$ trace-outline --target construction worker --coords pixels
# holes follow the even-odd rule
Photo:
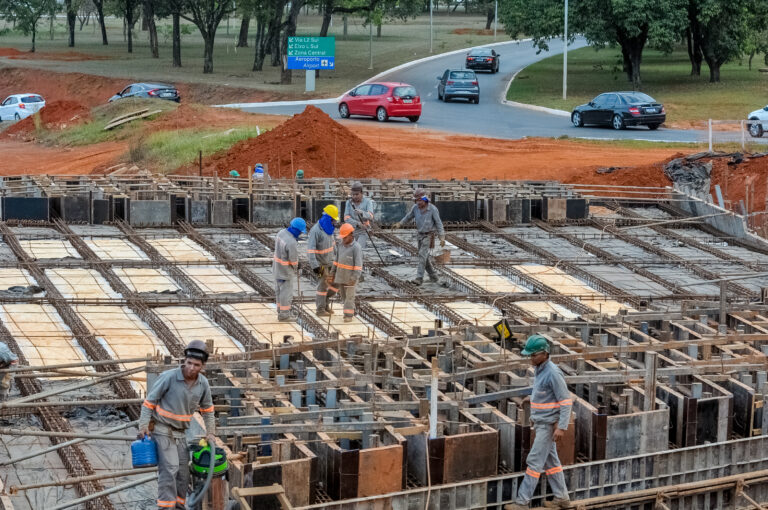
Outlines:
[[[329,286],[327,277],[331,272],[335,258],[334,221],[339,222],[339,210],[334,204],[328,204],[323,210],[323,214],[310,230],[308,237],[308,261],[313,271],[318,278],[316,294],[316,316],[328,316],[333,313],[328,304],[335,293],[336,289]]]
[[[350,224],[355,228],[354,235],[355,241],[360,245],[362,250],[366,249],[368,238],[368,231],[374,218],[374,203],[372,199],[363,195],[363,187],[362,183],[356,181],[351,184],[351,197],[346,201],[345,208],[344,221]]]
[[[185,509],[186,498],[189,482],[189,453],[184,431],[189,427],[193,413],[198,410],[202,415],[206,431],[206,439],[211,446],[215,444],[215,429],[214,408],[209,383],[205,376],[200,373],[208,358],[207,345],[201,340],[193,340],[186,346],[184,363],[179,367],[162,373],[150,388],[142,407],[138,425],[140,438],[151,434],[157,444],[158,462],[158,489],[157,508]]]
[[[362,250],[359,244],[354,240],[354,227],[348,223],[344,223],[340,229],[341,243],[338,247],[331,274],[328,279],[328,285],[337,288],[343,303],[344,322],[352,322],[355,312],[355,305],[356,285],[359,280],[363,267]]]
[[[430,280],[437,283],[440,281],[430,257],[431,248],[434,248],[435,234],[439,237],[441,247],[445,247],[445,233],[438,209],[430,202],[423,189],[417,189],[413,195],[415,204],[403,219],[393,225],[395,229],[414,219],[417,229],[418,254],[419,260],[416,278],[410,282],[416,285],[422,285],[425,269],[429,274]]]
[[[253,175],[253,179],[258,179],[263,180],[264,176],[264,169],[262,164],[261,163],[257,163],[254,168]]]
[[[4,343],[0,341],[0,369],[6,369],[17,365],[18,361],[17,355],[11,351],[9,347]],[[13,379],[13,373],[10,372],[6,373],[0,374],[0,402],[6,400],[10,391],[11,386]]]
[[[298,269],[298,239],[301,234],[306,233],[306,223],[304,219],[297,217],[292,219],[289,226],[279,232],[276,238],[273,265],[273,273],[275,284],[276,303],[278,310],[278,320],[284,322],[296,320],[297,316],[291,313],[291,307]]]
[[[544,502],[543,506],[547,508],[570,508],[570,502],[562,467],[557,453],[556,442],[563,438],[569,424],[572,407],[572,400],[562,372],[549,358],[550,346],[548,340],[540,335],[532,335],[527,340],[522,355],[531,356],[531,362],[535,369],[531,400],[531,411],[530,420],[535,432],[535,439],[526,460],[527,467],[523,481],[519,489],[515,503],[506,506],[505,510],[520,510],[527,509],[542,473],[547,473],[548,484],[555,496],[553,500]]]

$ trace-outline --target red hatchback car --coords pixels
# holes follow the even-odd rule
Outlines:
[[[396,82],[381,82],[360,85],[343,96],[339,104],[339,113],[341,118],[347,118],[353,115],[358,115],[375,117],[378,121],[383,122],[387,121],[389,117],[406,117],[412,122],[417,122],[420,117],[422,109],[420,98],[415,88],[409,84]]]

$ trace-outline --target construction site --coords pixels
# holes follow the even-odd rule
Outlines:
[[[551,358],[563,372],[574,402],[571,423],[557,446],[574,509],[766,509],[768,489],[768,242],[751,232],[744,217],[721,207],[717,200],[684,186],[650,187],[563,184],[553,181],[363,179],[367,194],[375,201],[375,219],[364,255],[365,279],[358,286],[354,321],[344,322],[340,313],[320,318],[314,312],[316,279],[306,262],[306,242],[301,238],[295,323],[277,322],[272,264],[275,236],[295,215],[315,223],[328,203],[343,209],[349,181],[331,178],[254,180],[146,174],[120,176],[14,176],[0,179],[0,337],[20,358],[9,398],[0,407],[0,510],[155,509],[156,468],[131,469],[130,448],[145,393],[160,373],[177,366],[189,340],[205,340],[212,354],[204,369],[214,399],[217,443],[227,454],[227,476],[216,478],[202,508],[435,509],[504,508],[517,494],[532,441],[529,394],[534,371],[521,349],[528,335],[542,333],[552,344]],[[425,189],[445,224],[447,245],[436,266],[443,284],[412,285],[416,254],[415,229],[390,229],[413,205],[407,199],[416,187]],[[543,476],[532,504],[534,508],[552,496]],[[201,433],[199,414],[188,434]]]

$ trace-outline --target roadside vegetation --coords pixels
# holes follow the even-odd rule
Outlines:
[[[723,76],[727,76],[729,80],[718,83],[709,83],[706,77],[689,75],[690,65],[685,48],[679,48],[668,55],[656,50],[646,50],[643,59],[643,85],[642,90],[666,106],[668,123],[695,122],[710,119],[744,119],[749,112],[765,105],[768,100],[765,95],[768,85],[768,73],[760,72],[755,65],[750,71],[746,58],[725,64],[722,68]],[[568,77],[567,100],[562,100],[562,55],[547,58],[522,70],[511,84],[507,94],[508,100],[539,105],[569,111],[576,106],[587,102],[603,91],[632,89],[622,69],[621,55],[616,48],[609,48],[599,51],[589,47],[568,52]]]

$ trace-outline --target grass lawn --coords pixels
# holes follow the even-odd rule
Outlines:
[[[82,30],[76,30],[76,44],[74,48],[67,48],[64,18],[57,18],[54,27],[54,40],[50,39],[48,19],[41,20],[37,40],[37,52],[61,52],[72,51],[112,57],[106,60],[68,61],[0,59],[2,64],[19,67],[42,67],[53,70],[76,72],[136,80],[203,83],[252,88],[302,96],[304,89],[304,71],[295,71],[292,86],[279,85],[279,67],[270,67],[268,56],[262,72],[252,72],[254,47],[244,48],[235,48],[240,24],[240,19],[224,20],[218,29],[214,55],[214,74],[202,74],[203,42],[196,27],[190,24],[191,34],[182,36],[182,68],[172,68],[170,31],[171,19],[157,20],[160,43],[160,59],[152,59],[149,52],[148,33],[140,31],[141,23],[136,24],[133,53],[128,55],[122,29],[122,20],[107,18],[109,46],[102,46],[99,25],[93,22]],[[348,36],[344,41],[342,18],[336,16],[328,35],[336,37],[336,70],[321,73],[317,81],[315,96],[337,95],[378,73],[394,66],[429,55],[429,16],[384,24],[381,37],[377,39],[375,27],[373,41],[373,70],[369,69],[369,29],[363,26],[360,18],[349,17]],[[494,42],[494,35],[478,35],[477,31],[485,27],[485,17],[439,12],[434,19],[434,54]],[[322,19],[317,14],[301,14],[297,35],[318,35]],[[13,31],[0,37],[0,47],[11,47],[25,51],[30,48],[30,37]],[[469,29],[471,33],[454,33],[456,29]],[[255,34],[256,28],[252,20],[249,33]],[[500,30],[498,40],[503,40],[507,37]]]
[[[751,72],[748,68],[747,59],[726,64],[721,69],[721,83],[709,84],[709,71],[706,65],[702,65],[702,76],[690,77],[690,64],[685,49],[681,48],[668,56],[653,50],[645,50],[641,68],[642,90],[666,106],[668,123],[679,123],[703,121],[710,118],[727,120],[744,119],[749,112],[765,105],[768,101],[768,73],[759,73],[758,68],[763,67],[763,55],[754,56]],[[603,91],[632,89],[621,69],[621,55],[618,49],[607,49],[596,51],[590,47],[568,52],[568,100],[562,100],[562,56],[553,56],[522,70],[506,92],[509,100],[538,105],[570,111],[573,107],[587,102]]]

